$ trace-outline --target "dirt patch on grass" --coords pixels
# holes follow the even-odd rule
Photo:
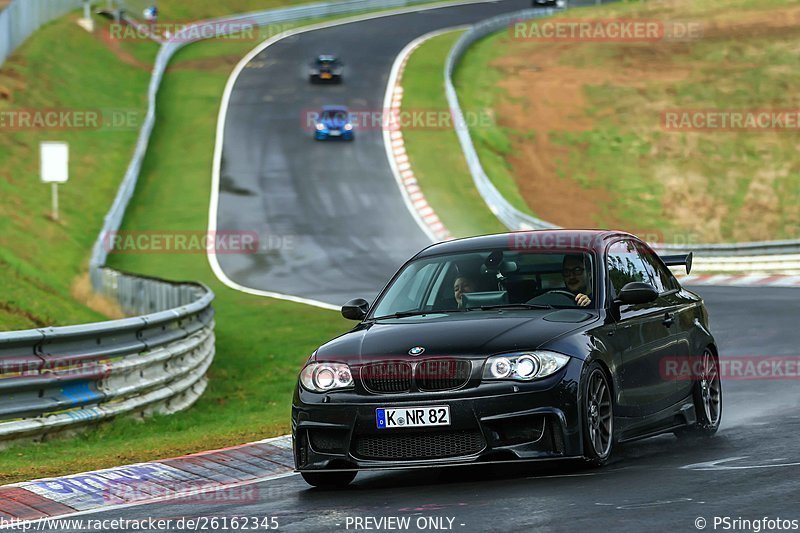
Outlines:
[[[0,301],[0,311],[19,318],[31,324],[36,327],[44,327],[47,325],[47,321],[27,310],[14,306],[12,302]]]
[[[89,308],[105,316],[110,319],[120,319],[126,316],[118,304],[114,299],[98,294],[93,291],[88,273],[84,273],[75,279],[71,287],[71,294],[75,300]]]
[[[708,55],[695,54],[692,42],[627,43],[535,42],[510,42],[506,54],[489,64],[504,74],[499,85],[507,97],[494,108],[500,126],[533,134],[512,136],[513,148],[507,160],[523,197],[539,217],[566,227],[616,227],[642,233],[654,228],[638,227],[630,215],[621,219],[610,206],[635,206],[637,201],[658,198],[639,191],[626,198],[614,191],[614,177],[591,165],[594,159],[586,145],[558,143],[559,134],[593,132],[600,122],[610,117],[623,133],[632,133],[651,144],[650,153],[630,160],[630,165],[642,165],[639,174],[647,191],[661,191],[662,221],[676,224],[675,231],[691,231],[707,241],[768,239],[780,234],[788,216],[779,192],[795,169],[764,157],[762,170],[737,175],[735,156],[719,156],[718,173],[712,164],[701,171],[687,171],[692,160],[705,157],[700,145],[717,137],[665,135],[658,120],[642,121],[642,115],[658,117],[663,110],[678,107],[678,86],[708,84],[724,96],[750,89],[736,84],[737,76],[713,75],[730,66],[731,74],[758,67],[775,76],[788,75],[790,67],[782,64],[764,65],[755,52],[765,38],[800,52],[799,32],[800,6],[763,10],[719,10],[703,22],[703,39],[696,46],[719,46],[719,61]],[[624,89],[633,98],[625,116],[617,116],[625,103],[598,108],[590,101],[589,90],[602,91],[605,86]],[[719,194],[712,184],[735,183],[737,179],[749,180],[743,199]],[[709,90],[705,107],[725,107],[727,102],[715,100],[715,92]],[[583,176],[563,175],[575,160],[579,160]],[[592,47],[598,61],[572,62],[573,57],[592,58],[585,47]],[[760,133],[759,142],[767,144],[775,140],[776,134]],[[659,13],[662,18],[679,18],[679,11]],[[740,60],[753,55],[753,64]],[[774,103],[765,102],[763,108],[777,107]]]
[[[100,27],[93,32],[94,37],[113,53],[122,62],[135,68],[148,71],[152,69],[152,65],[142,62],[129,51],[124,49],[120,40],[112,36],[107,27]]]
[[[511,97],[496,109],[501,125],[518,130],[532,130],[536,133],[530,138],[514,140],[513,155],[508,158],[522,195],[540,217],[560,225],[570,227],[594,227],[601,222],[608,226],[618,226],[621,222],[611,214],[602,214],[602,207],[610,202],[609,192],[601,188],[583,185],[568,177],[560,177],[557,172],[558,162],[569,157],[569,148],[552,143],[551,132],[578,132],[592,129],[595,120],[586,113],[587,102],[584,86],[613,83],[637,87],[656,80],[667,83],[685,79],[691,74],[688,68],[664,69],[651,75],[645,75],[646,66],[653,61],[650,53],[628,59],[628,66],[614,72],[598,68],[581,68],[559,64],[561,57],[582,43],[538,45],[532,55],[529,45],[493,62],[492,66],[508,73],[499,85]],[[642,232],[648,228],[636,228]]]

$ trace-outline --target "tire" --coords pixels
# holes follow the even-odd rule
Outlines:
[[[310,485],[323,489],[330,489],[343,488],[350,484],[356,476],[357,472],[353,471],[340,471],[338,472],[301,472],[303,479]]]
[[[582,433],[584,448],[584,458],[591,466],[601,466],[607,463],[612,454],[614,439],[614,410],[612,390],[605,372],[598,363],[592,363],[589,367],[582,386],[581,405]]]
[[[718,431],[722,416],[723,400],[718,358],[707,348],[704,352],[701,368],[702,374],[696,377],[692,393],[696,416],[696,423],[692,425],[675,432],[676,436],[681,437],[687,436],[696,437],[711,437]]]

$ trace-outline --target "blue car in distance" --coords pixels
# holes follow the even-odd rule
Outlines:
[[[315,130],[314,135],[316,140],[324,140],[335,138],[349,141],[354,139],[354,127],[347,107],[343,106],[324,106],[315,121]]]

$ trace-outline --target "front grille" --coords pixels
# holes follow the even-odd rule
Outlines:
[[[476,454],[485,448],[486,444],[482,434],[478,431],[459,431],[457,432],[443,432],[435,433],[431,432],[393,435],[365,436],[360,436],[355,439],[354,450],[355,455],[366,459],[387,460],[416,460],[465,456]]]
[[[367,390],[378,393],[396,393],[409,392],[411,389],[412,373],[412,369],[411,365],[405,362],[389,362],[372,363],[361,368],[361,374],[362,383]]]
[[[471,370],[471,365],[469,361],[463,360],[441,359],[443,360],[430,360],[421,362],[417,367],[415,373],[415,378],[417,386],[421,391],[438,391],[456,389],[466,384],[469,379]]]

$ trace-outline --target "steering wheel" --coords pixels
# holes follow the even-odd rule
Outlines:
[[[569,300],[569,303],[574,305],[576,296],[570,292],[565,290],[558,289],[554,289],[546,292],[534,298],[529,301],[531,303],[537,303],[536,301],[546,296],[551,294],[556,295]]]

